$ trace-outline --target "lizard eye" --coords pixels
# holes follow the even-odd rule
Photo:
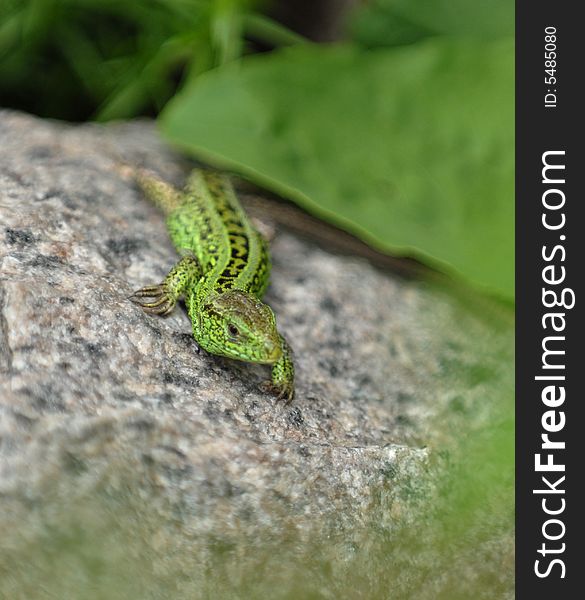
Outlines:
[[[227,328],[230,335],[230,336],[235,337],[236,337],[239,335],[239,331],[237,327],[233,324],[229,324]]]

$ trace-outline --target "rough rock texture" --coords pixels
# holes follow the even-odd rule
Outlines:
[[[258,390],[268,373],[264,368],[195,353],[187,316],[181,306],[167,319],[148,316],[126,299],[135,288],[160,281],[176,259],[161,217],[115,169],[119,162],[146,165],[179,184],[188,165],[161,143],[151,123],[70,126],[3,111],[0,117],[0,515],[0,535],[15,562],[0,567],[0,595],[28,598],[23,581],[34,588],[43,578],[23,573],[17,558],[43,546],[40,572],[56,568],[46,556],[63,555],[63,544],[87,549],[86,536],[94,539],[94,550],[76,551],[60,562],[61,598],[77,597],[73,590],[99,578],[103,530],[110,532],[107,553],[122,574],[115,580],[122,597],[166,597],[151,585],[137,594],[122,595],[140,583],[144,573],[136,566],[133,585],[124,580],[124,558],[116,553],[130,537],[134,564],[149,564],[147,571],[167,586],[168,597],[196,597],[189,586],[196,571],[202,597],[215,597],[205,570],[212,554],[239,554],[245,563],[251,540],[290,540],[289,548],[311,544],[316,530],[333,540],[327,550],[344,561],[354,552],[362,528],[373,524],[388,536],[414,524],[434,495],[434,472],[441,450],[462,433],[482,426],[490,418],[484,381],[499,376],[505,344],[496,332],[443,293],[378,272],[363,260],[333,255],[285,232],[278,232],[272,246],[274,268],[267,300],[295,351],[297,366],[297,398],[287,407]],[[10,537],[10,522],[24,523],[17,541]],[[313,597],[329,597],[322,589]],[[225,574],[226,581],[243,575]]]

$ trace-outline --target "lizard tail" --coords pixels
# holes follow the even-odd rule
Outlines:
[[[168,215],[181,205],[181,195],[179,191],[170,184],[162,179],[152,171],[142,168],[138,168],[126,165],[121,165],[118,170],[123,177],[133,179],[146,197],[166,215]]]

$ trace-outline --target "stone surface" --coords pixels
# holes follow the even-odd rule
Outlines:
[[[146,563],[171,597],[195,597],[191,585],[197,572],[201,595],[212,594],[207,560],[218,553],[241,554],[240,570],[222,578],[244,577],[251,540],[292,540],[281,552],[325,538],[337,566],[351,559],[364,528],[374,526],[390,537],[417,523],[433,501],[441,453],[460,436],[483,428],[492,418],[487,383],[510,377],[503,365],[510,360],[509,338],[444,293],[376,270],[361,259],[337,256],[280,230],[272,244],[273,280],[266,298],[296,353],[297,397],[289,407],[260,392],[259,385],[268,375],[266,369],[195,352],[187,316],[182,306],[166,319],[148,316],[126,299],[138,287],[160,281],[176,259],[161,217],[117,171],[119,162],[144,165],[180,184],[189,166],[160,141],[152,123],[69,126],[10,112],[0,114],[0,537],[4,537],[5,578],[0,594],[27,598],[24,581],[33,586],[43,579],[25,575],[17,559],[43,547],[39,564],[50,572],[53,540],[65,538],[76,548],[85,548],[85,534],[96,540],[107,529],[110,542],[95,541],[94,553],[86,561],[81,550],[61,564],[61,598],[76,597],[74,590],[91,580],[103,543],[113,565],[125,564],[117,552],[130,537],[133,565]],[[122,573],[116,581],[123,597],[166,597],[152,582],[141,594],[125,596]],[[508,572],[496,574],[504,598],[513,568],[507,563]],[[501,549],[506,530],[487,545],[493,555]],[[13,522],[26,523],[15,538],[10,527]],[[438,597],[434,586],[417,597]],[[134,586],[144,577],[136,566]],[[322,588],[314,597],[329,597]]]

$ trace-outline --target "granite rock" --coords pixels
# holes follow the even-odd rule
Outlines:
[[[362,259],[338,256],[281,230],[272,242],[273,276],[267,298],[296,355],[298,395],[288,406],[259,390],[267,369],[196,352],[183,306],[166,318],[148,316],[126,298],[139,287],[160,281],[177,259],[160,215],[119,172],[120,163],[144,165],[179,185],[190,166],[161,141],[152,122],[73,126],[6,111],[0,113],[0,528],[5,545],[1,555],[14,561],[0,591],[11,598],[28,597],[22,586],[38,584],[41,579],[23,573],[18,558],[42,547],[41,567],[50,571],[54,540],[67,539],[75,548],[86,548],[86,535],[95,540],[107,529],[110,566],[128,564],[120,549],[131,537],[134,565],[147,563],[159,582],[165,582],[168,597],[197,597],[189,587],[197,573],[201,597],[214,597],[205,568],[217,553],[239,554],[244,565],[253,540],[290,540],[289,547],[310,546],[316,538],[332,540],[327,550],[344,563],[372,524],[390,537],[417,524],[436,494],[435,474],[442,469],[441,454],[463,431],[472,432],[493,418],[486,402],[486,381],[505,377],[501,358],[509,352],[508,337],[440,290],[378,271]],[[97,541],[89,559],[80,551],[59,565],[61,598],[76,597],[74,590],[90,581],[104,541]],[[134,596],[127,591],[144,577],[132,568],[134,585],[117,583],[123,597],[166,597],[152,582]],[[17,540],[6,534],[15,522],[23,523]],[[241,571],[225,574],[225,580],[244,577]]]

